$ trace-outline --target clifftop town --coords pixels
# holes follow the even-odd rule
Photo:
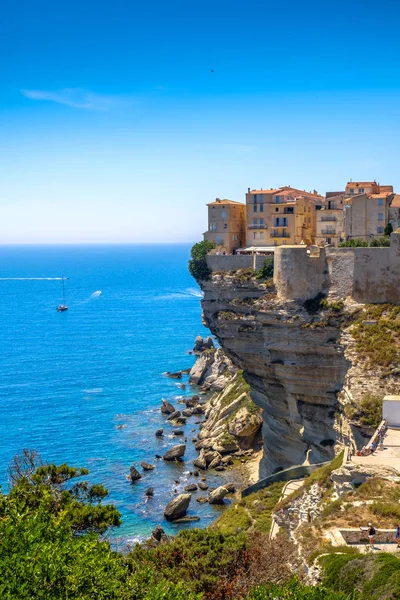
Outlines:
[[[245,195],[245,203],[219,198],[208,204],[208,229],[203,238],[215,244],[215,252],[230,254],[237,251],[245,252],[247,248],[266,248],[283,245],[304,244],[328,245],[337,246],[343,241],[361,240],[366,243],[383,235],[389,224],[391,232],[400,226],[400,195],[394,193],[392,185],[381,185],[375,182],[350,182],[345,185],[345,190],[336,192],[328,192],[324,198],[315,191],[309,192],[288,186],[284,186],[277,189],[249,189]]]

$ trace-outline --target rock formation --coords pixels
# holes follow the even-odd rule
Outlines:
[[[180,518],[185,516],[187,510],[190,503],[192,497],[190,493],[181,494],[168,503],[164,510],[164,515],[167,520],[173,521]]]
[[[178,444],[180,445],[176,445],[171,448],[164,454],[163,459],[167,461],[172,461],[181,459],[184,455],[186,449],[186,445],[184,444]]]
[[[244,380],[250,385],[252,401],[262,409],[264,449],[264,454],[260,467],[260,478],[295,464],[301,464],[307,460],[313,463],[323,462],[333,457],[335,444],[338,439],[336,413],[341,410],[337,394],[343,389],[344,379],[349,367],[341,341],[342,331],[340,320],[331,315],[309,314],[300,303],[280,301],[268,285],[250,277],[242,277],[239,272],[233,274],[214,274],[210,281],[202,282],[204,297],[202,304],[204,317],[206,323],[236,367],[243,370]],[[248,434],[248,420],[237,410],[235,420],[230,422],[229,433],[237,445],[241,434]],[[192,376],[201,383],[207,379],[202,372],[213,373],[211,353],[203,358],[203,371],[198,367]],[[206,423],[198,438],[204,440],[211,423]],[[220,450],[218,445],[212,445],[213,449]],[[218,431],[213,424],[214,434]],[[229,394],[226,388],[223,393]]]
[[[165,414],[171,414],[175,412],[175,409],[172,404],[168,401],[164,399],[162,399],[162,401],[161,412]]]
[[[222,504],[223,502],[224,497],[229,493],[227,489],[223,486],[220,486],[214,490],[209,492],[208,500],[209,504]]]
[[[132,483],[137,480],[141,479],[142,477],[142,476],[136,468],[132,465],[130,468],[130,472],[128,478]]]

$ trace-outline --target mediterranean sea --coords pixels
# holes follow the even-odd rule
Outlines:
[[[185,430],[188,440],[184,464],[171,464],[155,458],[155,454],[162,454],[178,440],[170,434],[172,429],[160,413],[161,397],[176,403],[180,395],[192,396],[197,390],[187,385],[185,390],[179,389],[177,381],[164,377],[163,372],[191,368],[196,357],[189,354],[196,335],[210,335],[201,323],[200,290],[187,271],[190,245],[70,245],[66,246],[0,246],[0,483],[4,492],[8,486],[7,468],[15,454],[26,448],[38,450],[43,460],[85,467],[90,470],[89,481],[104,484],[109,490],[108,501],[114,503],[122,514],[123,525],[110,533],[114,544],[121,545],[149,537],[154,526],[159,523],[170,533],[176,533],[179,526],[163,521],[163,508],[187,483],[195,452],[191,439],[196,428],[193,417],[189,419]],[[194,496],[188,514],[201,516],[200,526],[207,526],[218,514],[219,508],[196,503]],[[144,473],[141,481],[131,484],[126,478],[133,463],[141,472],[140,464],[143,460],[156,465],[154,472]],[[69,277],[65,284],[67,311],[59,314],[55,309],[62,300],[61,276]],[[155,430],[163,426],[166,435],[161,439],[155,439]],[[154,487],[154,498],[147,499],[143,492],[150,486]]]

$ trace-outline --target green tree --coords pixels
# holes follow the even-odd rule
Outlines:
[[[391,223],[389,222],[386,226],[384,230],[384,235],[390,237],[390,236],[393,231],[393,227]]]
[[[197,282],[209,280],[211,276],[211,271],[208,267],[206,257],[209,252],[216,247],[214,243],[207,240],[203,240],[192,247],[191,252],[191,258],[188,266],[190,274],[195,278]]]
[[[108,491],[102,486],[80,481],[70,486],[71,479],[88,474],[87,469],[77,469],[64,465],[42,465],[36,452],[25,450],[22,455],[16,458],[10,469],[11,490],[8,495],[0,494],[0,600],[94,600],[201,600],[184,582],[169,582],[154,568],[138,563],[134,564],[123,555],[111,550],[108,542],[99,540],[98,533],[119,522],[119,514],[113,506],[102,507],[101,503]],[[108,508],[106,512],[98,509]]]

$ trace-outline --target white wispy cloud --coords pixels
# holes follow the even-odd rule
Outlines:
[[[129,105],[133,103],[133,99],[119,97],[117,96],[96,94],[96,93],[80,88],[67,88],[55,91],[35,90],[28,90],[24,89],[20,92],[27,98],[38,101],[49,101],[79,109],[99,111],[106,111],[112,108],[120,107]]]

